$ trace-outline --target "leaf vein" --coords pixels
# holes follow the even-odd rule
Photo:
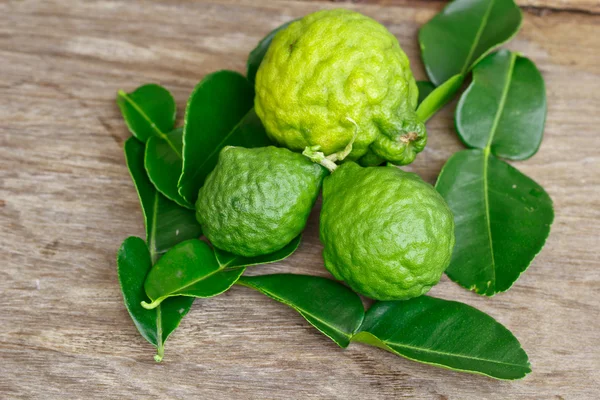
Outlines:
[[[495,0],[491,0],[482,19],[481,23],[479,27],[468,55],[462,68],[461,73],[463,76],[469,70],[470,62],[473,57],[474,52],[481,39],[486,23],[487,24]]]
[[[385,345],[393,349],[395,347],[418,351],[422,352],[447,356],[472,360],[482,361],[494,364],[504,365],[522,368],[527,370],[527,366],[519,364],[512,363],[496,360],[489,359],[478,357],[454,353],[450,353],[441,351],[425,349],[417,347],[404,344],[391,343],[385,340],[381,340]]]
[[[271,297],[276,300],[293,308],[300,313],[304,315],[307,315],[316,320],[340,334],[349,339],[351,338],[351,335],[346,333],[342,331],[338,328],[324,321],[310,312],[276,295],[268,290],[264,288],[259,288],[256,286],[252,285],[253,288]],[[247,282],[243,282],[243,284],[248,284]]]
[[[246,113],[223,138],[214,148],[209,155],[205,157],[203,162],[196,169],[190,176],[190,181],[194,181],[197,176],[199,175],[201,170],[209,159],[211,159],[216,153],[221,151],[223,146],[222,146],[231,136],[242,123],[249,114],[254,108],[250,108]],[[184,165],[184,172],[181,177],[179,183],[180,188],[182,185],[182,179],[185,174],[185,162]],[[184,128],[184,148],[185,146],[185,141],[186,131]]]

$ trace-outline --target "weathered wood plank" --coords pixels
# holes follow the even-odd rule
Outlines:
[[[526,14],[522,31],[510,47],[534,59],[546,79],[549,104],[546,137],[537,156],[517,166],[547,189],[555,201],[556,219],[547,246],[512,289],[489,300],[465,291],[445,278],[431,293],[436,296],[463,301],[491,314],[515,333],[530,356],[534,372],[521,382],[501,382],[410,362],[359,344],[342,351],[291,311],[248,289],[236,288],[221,297],[198,302],[168,344],[164,364],[154,364],[152,348],[136,332],[121,301],[115,269],[115,253],[124,237],[143,234],[143,224],[134,188],[129,179],[122,154],[122,142],[128,135],[113,99],[118,88],[130,90],[146,82],[160,82],[173,92],[181,110],[193,86],[207,73],[224,68],[244,71],[246,55],[266,32],[286,21],[323,7],[341,6],[329,3],[213,0],[208,2],[46,1],[27,0],[0,3],[0,251],[2,258],[0,280],[3,308],[0,317],[0,398],[200,398],[205,399],[374,398],[565,398],[592,399],[600,397],[600,275],[598,223],[600,216],[600,135],[600,42],[598,32],[600,17],[583,13]],[[399,39],[413,63],[417,77],[424,78],[416,40],[416,29],[442,7],[440,3],[411,1],[404,4],[345,4],[384,22]],[[462,147],[453,130],[451,105],[429,122],[430,143],[410,168],[432,183],[446,159]],[[317,207],[300,250],[285,262],[258,268],[253,273],[290,272],[326,275],[320,256]]]
[[[589,14],[600,14],[600,3],[596,0],[515,0],[516,4],[524,8],[529,12],[537,14],[546,14],[552,12],[579,12]],[[423,7],[428,5],[436,9],[443,7],[448,2],[440,0],[329,0],[342,7],[345,3],[376,4],[384,6],[414,6]],[[324,0],[300,0],[303,1],[310,1],[319,2]]]

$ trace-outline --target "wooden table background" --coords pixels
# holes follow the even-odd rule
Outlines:
[[[488,313],[515,333],[530,357],[534,372],[521,381],[507,382],[422,365],[358,343],[343,351],[289,309],[249,289],[237,287],[219,297],[198,302],[168,343],[164,363],[153,362],[153,348],[142,339],[131,322],[123,304],[116,276],[115,254],[124,237],[145,234],[140,207],[123,159],[122,144],[129,135],[114,101],[117,89],[131,90],[143,83],[158,82],[172,91],[182,112],[191,89],[206,74],[221,68],[244,72],[247,54],[264,34],[282,23],[321,8],[342,7],[356,9],[381,21],[396,35],[412,61],[417,78],[424,78],[416,37],[417,29],[443,7],[442,1],[395,0],[353,4],[322,1],[113,1],[25,1],[0,1],[0,230],[0,399],[93,398],[136,399],[161,398],[234,399],[394,399],[399,398],[466,399],[471,398],[600,399],[600,264],[599,260],[600,186],[600,2],[596,0],[523,0],[525,18],[521,33],[509,46],[535,60],[546,80],[549,106],[545,139],[538,154],[517,167],[545,187],[555,201],[556,217],[547,246],[509,292],[490,298],[480,297],[443,278],[430,294],[464,302]],[[445,161],[462,147],[453,130],[453,103],[428,123],[430,144],[409,168],[433,183]],[[301,250],[284,262],[255,269],[253,273],[292,272],[327,276],[320,255],[317,208],[311,217]]]

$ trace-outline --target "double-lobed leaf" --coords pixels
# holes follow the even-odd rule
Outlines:
[[[157,309],[149,311],[141,307],[141,302],[147,300],[144,289],[144,281],[152,266],[151,256],[146,243],[139,237],[129,237],[124,241],[117,254],[117,271],[125,305],[135,325],[142,336],[157,348],[156,361],[161,361],[164,355],[164,345],[168,337],[178,326],[181,320],[188,312],[194,300],[193,298],[180,297],[169,299],[161,304]]]
[[[469,148],[490,148],[491,153],[499,157],[517,160],[527,159],[536,153],[542,140],[546,114],[546,98],[544,81],[538,69],[530,60],[505,49],[486,57],[473,70],[473,81],[461,97],[456,112],[456,128],[462,140]]]
[[[508,290],[529,265],[542,248],[548,236],[554,215],[551,199],[542,187],[510,165],[490,154],[489,149],[483,150],[475,149],[462,151],[454,154],[444,166],[436,184],[436,188],[446,201],[454,214],[456,242],[451,262],[446,272],[449,277],[464,287],[481,294],[489,296]]]
[[[159,256],[178,243],[191,238],[198,238],[201,234],[201,228],[196,219],[194,211],[184,208],[169,200],[159,193],[149,179],[144,166],[144,144],[132,137],[125,142],[124,149],[127,165],[139,197],[145,221],[147,241],[154,264]]]
[[[183,170],[178,183],[179,194],[190,204],[194,204],[199,190],[208,175],[216,165],[221,149],[226,146],[260,147],[272,144],[267,136],[263,126],[253,109],[254,91],[252,84],[244,77],[236,72],[224,70],[206,76],[194,89],[188,101],[184,122],[183,145]]]
[[[281,25],[267,34],[250,53],[247,62],[247,78],[250,83],[254,86],[256,74],[264,57],[265,56],[272,41],[276,34],[280,31],[284,29],[289,25],[296,20],[293,20],[288,22]]]
[[[145,166],[148,176],[156,189],[169,199],[186,208],[193,208],[193,206],[179,195],[177,188],[177,183],[182,170],[182,134],[181,129],[174,129],[176,114],[176,107],[174,99],[168,90],[156,84],[148,84],[140,87],[131,93],[126,93],[122,90],[118,91],[117,101],[125,121],[133,135],[142,142],[146,143]]]
[[[181,241],[201,236],[201,230],[193,211],[181,207],[160,194],[149,179],[144,166],[145,145],[132,136],[125,143],[124,148],[127,165],[139,197],[145,222],[146,232],[146,243],[135,237],[129,238],[124,242],[118,253],[117,268],[122,291],[127,308],[136,326],[144,338],[157,347],[156,361],[160,361],[164,354],[164,344],[168,337],[177,327],[192,305],[194,298],[179,298],[169,299],[152,311],[145,310],[140,303],[148,300],[143,287],[147,274],[162,254]]]
[[[488,315],[465,304],[424,296],[404,301],[377,302],[365,313],[360,297],[341,283],[321,277],[289,274],[275,274],[248,277],[243,275],[237,283],[256,290],[277,301],[291,307],[322,333],[344,348],[354,341],[376,346],[412,360],[462,371],[481,374],[500,379],[520,379],[531,371],[527,356],[512,333]]]
[[[144,287],[150,303],[145,302],[141,305],[149,310],[158,306],[166,299],[175,296],[187,296],[199,298],[206,298],[216,296],[228,290],[242,275],[248,266],[271,263],[284,259],[293,253],[298,247],[300,240],[300,235],[282,249],[270,254],[254,257],[242,257],[217,249],[213,249],[205,242],[195,239],[185,241],[172,248],[160,258],[148,274]]]
[[[147,309],[153,309],[160,305],[165,299],[175,296],[185,296],[203,298],[215,296],[228,290],[244,272],[244,267],[233,270],[226,270],[218,262],[213,251],[207,243],[196,239],[191,239],[176,245],[160,258],[150,271],[144,285],[145,292],[151,302],[142,302],[142,306]]]
[[[546,99],[544,83],[539,71],[529,59],[506,50],[489,55],[492,50],[511,39],[519,30],[522,20],[521,11],[513,0],[455,0],[420,29],[419,38],[423,59],[429,78],[437,88],[423,98],[417,110],[419,117],[425,121],[457,92],[468,72],[473,70],[473,80],[460,99],[456,111],[456,128],[461,139],[467,146],[478,150],[457,153],[447,162],[438,179],[437,188],[449,204],[455,216],[456,226],[456,244],[451,263],[447,271],[449,277],[468,289],[490,296],[509,289],[543,246],[548,235],[553,218],[552,202],[546,192],[529,178],[496,157],[521,160],[531,157],[540,146],[546,117]],[[422,84],[426,91],[430,86]]]
[[[454,0],[419,30],[419,40],[424,64],[431,82],[438,86],[457,74],[466,75],[472,67],[495,48],[508,41],[518,32],[522,21],[522,13],[513,0]]]
[[[412,360],[456,370],[480,374],[496,378],[509,380],[522,378],[531,371],[527,355],[511,332],[487,314],[465,304],[426,296],[422,296],[405,301],[376,302],[367,312],[359,332],[351,340],[378,347]]]
[[[275,300],[291,307],[299,313],[312,325],[343,348],[348,346],[352,337],[359,327],[364,317],[364,309],[360,298],[348,288],[340,283],[326,278],[305,275],[283,274],[273,274],[249,277],[245,276],[241,277],[238,284],[254,289]]]

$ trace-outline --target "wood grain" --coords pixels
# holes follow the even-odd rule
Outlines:
[[[514,0],[516,4],[530,12],[538,14],[546,14],[550,12],[574,12],[595,15],[600,14],[600,2],[596,0]],[[365,4],[374,3],[383,6],[413,6],[418,3],[419,7],[429,6],[437,10],[443,7],[448,2],[440,0],[422,0],[415,2],[415,0],[354,0],[350,1],[346,0],[328,0],[341,5],[348,2]],[[319,2],[324,0],[304,0]]]
[[[0,252],[2,259],[0,290],[3,306],[0,315],[0,399],[154,398],[243,399],[394,399],[401,398],[446,399],[495,398],[544,399],[600,399],[600,273],[598,224],[600,219],[600,16],[596,15],[598,2],[553,0],[584,12],[526,12],[522,31],[510,46],[536,61],[546,80],[549,108],[545,139],[537,156],[514,165],[545,187],[555,201],[556,217],[547,246],[510,291],[487,299],[466,291],[444,277],[432,295],[465,302],[490,314],[514,332],[530,356],[534,372],[523,381],[502,382],[410,362],[380,350],[355,344],[342,351],[292,311],[246,288],[235,288],[221,297],[198,302],[167,345],[165,361],[158,365],[152,360],[153,350],[137,333],[123,305],[116,278],[115,253],[124,237],[144,234],[140,207],[121,152],[128,133],[114,101],[117,89],[131,90],[147,81],[161,83],[174,93],[181,111],[194,85],[207,73],[226,68],[244,72],[246,55],[266,32],[284,22],[321,8],[341,6],[327,2],[215,1],[211,2],[29,0],[0,2]],[[404,2],[343,4],[382,21],[398,38],[411,59],[417,76],[423,78],[416,39],[416,30],[442,7],[442,3],[408,0]],[[432,183],[446,159],[462,147],[453,130],[453,103],[427,123],[431,142],[410,168]],[[301,249],[287,261],[255,269],[252,273],[289,272],[326,275],[320,255],[317,208],[312,216]]]

